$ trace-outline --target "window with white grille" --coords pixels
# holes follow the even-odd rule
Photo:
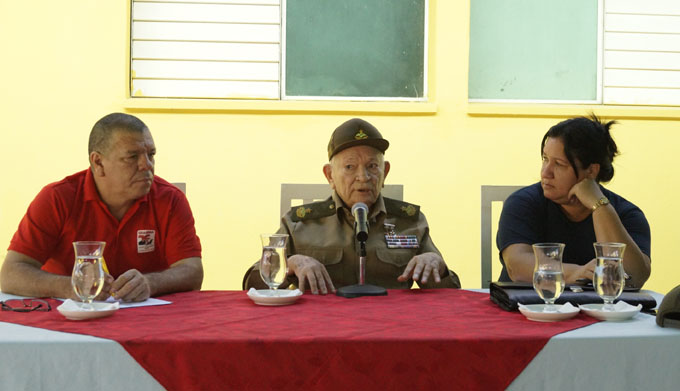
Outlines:
[[[131,17],[130,97],[137,98],[283,99],[310,100],[423,101],[427,99],[427,0],[132,0]]]
[[[603,99],[605,104],[662,105],[680,105],[680,0],[605,0],[604,31],[604,46]]]
[[[245,98],[278,99],[280,95],[281,34],[280,0],[212,0],[208,2],[196,0],[137,1],[132,2],[131,47],[131,96],[136,97],[196,98]]]
[[[471,27],[469,75],[469,101],[475,102],[584,103],[588,104],[680,106],[680,1],[676,0],[549,0],[524,0],[520,2],[505,0],[472,0],[471,5]]]

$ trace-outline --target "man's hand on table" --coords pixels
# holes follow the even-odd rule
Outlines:
[[[151,288],[148,278],[136,269],[130,269],[118,277],[112,284],[110,292],[115,299],[121,300],[127,302],[138,302],[143,301],[149,298],[151,294]]]
[[[326,294],[330,291],[335,292],[336,290],[326,269],[319,261],[311,257],[297,254],[288,258],[289,275],[295,274],[298,279],[298,288],[304,293],[307,282],[313,294]]]
[[[437,284],[441,282],[441,277],[449,270],[441,257],[437,253],[429,252],[414,256],[407,265],[402,275],[397,278],[398,281],[403,282],[410,278],[417,282],[420,278],[420,283],[425,284],[431,276]]]
[[[99,295],[98,295],[93,299],[96,301],[106,301],[111,295],[111,288],[114,281],[114,279],[109,273],[105,274],[104,284],[102,289]],[[75,298],[75,294],[74,294],[72,298]]]

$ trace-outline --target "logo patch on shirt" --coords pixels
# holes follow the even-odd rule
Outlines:
[[[155,247],[155,230],[137,230],[137,245],[138,253],[145,253],[154,251]]]

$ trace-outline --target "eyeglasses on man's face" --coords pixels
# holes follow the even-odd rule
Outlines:
[[[27,312],[38,311],[42,311],[46,312],[51,310],[51,307],[49,303],[43,300],[39,299],[8,299],[10,300],[1,301],[0,303],[2,311]]]

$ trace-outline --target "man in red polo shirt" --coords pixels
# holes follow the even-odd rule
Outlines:
[[[109,275],[99,300],[111,295],[124,301],[142,301],[150,297],[167,293],[200,289],[203,277],[200,241],[195,232],[193,216],[185,195],[177,188],[154,174],[154,157],[156,150],[150,131],[142,121],[132,115],[113,113],[102,118],[94,126],[89,137],[89,154],[90,168],[45,186],[30,205],[11,242],[0,273],[0,283],[5,293],[36,297],[75,297],[69,280],[75,257],[72,241],[106,241],[104,256]]]

